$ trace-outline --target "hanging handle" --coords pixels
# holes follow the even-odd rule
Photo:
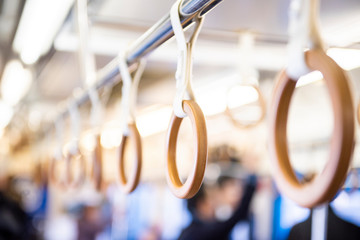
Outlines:
[[[71,122],[71,141],[69,151],[72,154],[76,154],[76,153],[78,150],[78,139],[80,135],[80,128],[81,130],[80,121],[81,123],[80,115],[76,101],[74,103],[69,105],[68,109]]]
[[[317,28],[314,24],[315,12],[317,12],[317,1],[305,0],[299,2],[294,0],[293,4],[302,2],[304,6],[296,6],[304,10],[298,12],[303,14],[302,28],[298,27],[298,30],[304,31],[302,39],[308,40],[313,44],[305,46],[313,48],[304,52],[304,48],[298,51],[304,59],[294,59],[289,63],[289,67],[278,75],[273,93],[270,116],[270,137],[269,141],[274,169],[274,177],[280,191],[285,194],[291,199],[303,207],[314,207],[324,203],[330,202],[341,187],[345,181],[354,148],[354,110],[351,90],[349,85],[347,76],[342,69],[338,66],[336,62],[326,55],[319,37],[315,34]],[[321,72],[328,88],[332,105],[333,111],[334,126],[329,155],[329,159],[322,172],[317,175],[312,181],[305,184],[299,182],[292,168],[288,150],[287,131],[287,127],[288,115],[291,99],[295,90],[296,81],[304,72],[289,72],[291,66],[296,66],[296,61],[303,63],[312,71],[317,70]],[[290,50],[289,55],[296,53]],[[292,36],[292,40],[296,36]]]
[[[265,117],[266,109],[266,105],[265,100],[261,91],[259,87],[259,74],[257,70],[254,66],[253,55],[254,55],[253,50],[255,42],[255,34],[247,31],[239,34],[238,48],[239,52],[238,71],[239,71],[240,83],[236,85],[231,87],[228,92],[228,99],[225,112],[231,120],[234,126],[244,129],[254,127],[261,123]],[[232,90],[236,90],[238,88],[243,88],[245,87],[253,93],[257,94],[257,98],[256,102],[259,107],[260,111],[259,117],[250,122],[246,122],[242,121],[236,117],[236,112],[234,109],[238,109],[249,104],[244,104],[242,107],[238,106],[234,108],[230,107],[230,94]],[[240,94],[238,94],[241,98]]]
[[[56,160],[61,160],[62,158],[62,149],[64,141],[64,133],[63,135],[64,129],[64,124],[62,118],[57,118],[54,123],[55,127],[56,140],[57,144],[54,156]]]
[[[56,171],[57,167],[61,160],[64,160],[63,152],[62,150],[64,143],[64,126],[63,119],[60,117],[54,121],[56,140],[56,146],[55,150],[54,155],[51,159],[49,165],[49,172],[48,174],[50,182],[54,184],[56,186],[62,189],[65,189],[67,185],[67,180],[63,180],[58,177],[57,178]]]
[[[121,115],[123,130],[123,134],[121,144],[119,150],[118,180],[118,182],[121,188],[125,193],[129,193],[133,192],[139,183],[142,165],[142,155],[141,138],[135,122],[135,110],[137,95],[137,91],[139,82],[142,74],[145,68],[145,61],[143,58],[140,62],[136,71],[133,80],[131,76],[126,60],[126,54],[122,52],[118,54],[119,65],[119,69],[122,79],[123,86],[122,87],[122,117]],[[130,175],[126,178],[125,171],[125,156],[126,144],[131,137],[134,141],[135,149],[135,159],[133,169]]]
[[[207,160],[207,134],[205,118],[199,106],[194,100],[194,96],[191,85],[192,79],[192,54],[193,46],[197,38],[203,22],[203,18],[199,16],[197,17],[195,29],[188,43],[186,42],[184,32],[180,22],[179,11],[179,7],[183,1],[177,1],[171,8],[170,16],[179,50],[178,68],[176,73],[177,85],[177,90],[173,106],[174,110],[168,130],[166,146],[167,151],[166,172],[166,178],[170,189],[174,195],[180,198],[190,198],[197,193],[203,181]],[[182,120],[187,116],[190,118],[195,134],[194,133],[195,148],[194,165],[185,183],[181,182],[176,164],[176,154],[177,138]]]
[[[80,126],[81,121],[79,112],[78,107],[75,103],[69,105],[69,109],[68,107],[71,123],[71,140],[68,152],[66,156],[68,186],[74,188],[79,188],[85,181],[85,177],[86,165],[84,157],[79,149],[78,142],[80,134],[81,124]],[[73,175],[71,164],[76,160],[80,161],[80,173],[76,179]]]
[[[95,144],[95,148],[93,149],[92,156],[91,179],[92,177],[96,190],[100,191],[102,184],[102,172],[103,168],[102,159],[101,133],[100,126],[104,114],[103,107],[100,101],[98,93],[94,87],[89,87],[89,96],[91,103],[91,113],[90,111],[91,124],[94,128],[94,136],[93,136]]]
[[[345,180],[353,152],[354,140],[354,111],[351,91],[348,82],[348,78],[341,68],[329,57],[322,50],[310,50],[306,52],[306,60],[311,70],[318,70],[323,74],[326,85],[329,91],[333,110],[334,127],[331,142],[329,157],[328,161],[322,172],[310,182],[305,184],[300,183],[295,174],[292,168],[288,151],[287,134],[286,136],[287,128],[288,115],[291,99],[294,93],[296,83],[283,70],[278,76],[274,90],[270,109],[273,110],[269,113],[270,127],[270,137],[269,141],[274,169],[274,177],[279,189],[291,199],[303,207],[313,207],[323,203],[330,202],[342,185]]]
[[[104,113],[103,107],[100,101],[98,93],[96,89],[96,73],[95,58],[90,49],[89,44],[90,35],[89,32],[89,24],[87,6],[87,0],[77,0],[77,17],[78,23],[79,51],[79,59],[80,67],[82,75],[83,83],[84,87],[87,87],[91,104],[91,108],[90,117],[91,125],[94,129],[94,135],[95,147],[93,151],[92,162],[91,175],[94,181],[95,187],[98,190],[100,190],[102,182],[102,151],[100,141],[100,129],[98,129],[102,121]]]

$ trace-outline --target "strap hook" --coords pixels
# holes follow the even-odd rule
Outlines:
[[[204,18],[199,15],[195,19],[195,26],[191,35],[189,41],[186,41],[184,30],[182,27],[180,17],[180,7],[182,3],[182,0],[180,0],[171,7],[170,16],[171,22],[174,32],[177,43],[178,49],[178,62],[176,74],[176,87],[177,89],[173,105],[175,116],[182,118],[186,116],[186,114],[183,109],[183,100],[195,100],[195,99],[192,87],[192,71],[193,51],[193,47],[197,39],[203,23]]]

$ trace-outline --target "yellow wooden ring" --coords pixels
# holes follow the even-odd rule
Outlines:
[[[289,160],[287,137],[287,122],[289,105],[297,82],[288,77],[285,71],[282,71],[278,77],[273,96],[270,117],[270,147],[274,169],[274,177],[281,192],[301,206],[310,208],[323,203],[331,201],[344,182],[347,174],[354,146],[354,111],[351,92],[348,84],[348,80],[343,70],[329,57],[322,50],[310,50],[305,53],[306,63],[311,70],[319,70],[323,75],[330,94],[333,110],[334,126],[329,159],[323,171],[318,175],[309,183],[301,184],[296,177]]]
[[[101,189],[103,177],[102,174],[102,154],[101,139],[100,135],[96,135],[95,137],[96,145],[95,143],[95,148],[93,152],[92,164],[91,175],[96,190],[100,191]]]
[[[37,163],[35,163],[35,166],[32,173],[34,182],[40,186],[48,183],[49,169],[49,161],[47,160],[39,159]]]
[[[136,153],[133,169],[127,180],[125,173],[125,163],[124,156],[126,144],[130,136],[123,135],[120,147],[119,158],[119,171],[118,178],[120,185],[122,189],[125,193],[130,193],[135,190],[139,182],[140,178],[141,171],[142,165],[142,153],[141,138],[135,123],[128,125],[130,135],[133,139],[135,144],[135,155]]]
[[[50,162],[48,168],[48,178],[50,183],[57,187],[61,189],[66,189],[67,185],[67,183],[66,181],[62,181],[57,177],[56,176],[56,167],[58,162],[62,160],[58,160],[54,157],[53,156],[50,160]]]
[[[255,121],[252,123],[246,124],[242,123],[234,117],[233,111],[230,109],[228,104],[227,103],[226,109],[226,113],[230,118],[233,124],[237,127],[244,129],[254,127],[264,120],[266,111],[266,106],[264,98],[258,86],[254,85],[242,85],[244,86],[248,86],[254,88],[257,92],[259,97],[258,100],[259,105],[261,109],[261,114],[259,118]]]
[[[360,125],[360,104],[359,102],[357,109],[357,120]]]
[[[196,102],[191,100],[183,100],[183,107],[184,111],[191,120],[195,138],[195,163],[185,183],[183,184],[180,179],[176,164],[176,153],[177,139],[180,126],[183,119],[178,117],[173,114],[170,124],[167,136],[167,158],[166,165],[167,169],[166,174],[168,184],[174,195],[180,198],[191,198],[197,193],[203,181],[207,160],[207,151],[208,147],[207,142],[207,134],[205,118],[200,108]]]
[[[86,164],[84,156],[81,153],[79,149],[77,149],[75,153],[70,153],[70,152],[66,155],[67,171],[66,170],[67,176],[67,186],[71,188],[79,188],[85,183],[86,173]],[[74,177],[72,172],[71,170],[72,166],[72,162],[74,161],[76,160],[80,161],[80,173],[78,177],[76,178]]]

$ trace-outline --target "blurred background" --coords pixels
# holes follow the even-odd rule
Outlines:
[[[38,239],[80,239],[79,232],[92,229],[97,239],[176,239],[193,218],[187,208],[187,201],[175,197],[167,187],[165,173],[165,138],[172,111],[172,104],[175,93],[175,77],[177,58],[177,43],[172,39],[147,56],[147,64],[139,85],[136,108],[136,122],[142,139],[143,163],[140,183],[135,192],[125,195],[116,184],[118,151],[121,140],[121,84],[117,75],[113,84],[105,87],[99,92],[104,111],[99,126],[91,124],[91,103],[80,106],[80,126],[79,145],[86,162],[86,181],[79,189],[64,189],[49,183],[47,176],[49,160],[53,158],[58,146],[53,121],[66,104],[86,88],[79,62],[79,40],[75,0],[0,0],[0,175],[2,192],[18,205],[19,219],[27,219],[18,226],[26,226],[26,235]],[[216,221],[226,221],[237,207],[230,205],[242,201],[247,185],[257,185],[245,217],[231,232],[231,239],[287,239],[290,229],[296,224],[308,218],[311,210],[302,208],[279,193],[271,177],[271,164],[268,151],[267,113],[275,78],[280,70],[286,66],[286,45],[288,41],[288,0],[224,0],[207,14],[195,49],[193,86],[196,98],[206,117],[209,143],[209,157],[204,184],[215,200],[212,207]],[[299,176],[308,176],[321,172],[327,162],[333,126],[333,115],[329,94],[321,74],[313,72],[300,79],[290,109],[288,131],[289,149],[293,167]],[[116,0],[88,0],[87,12],[89,26],[87,39],[88,49],[95,57],[95,69],[99,71],[164,16],[169,13],[173,0],[134,1]],[[360,0],[328,0],[320,2],[320,31],[328,49],[327,53],[348,73],[356,109],[358,105],[360,87]],[[359,187],[360,151],[356,143],[350,170],[345,186],[330,205],[337,216],[360,227],[360,194]],[[178,137],[177,165],[184,180],[192,167],[194,150],[191,123],[185,118]],[[94,188],[90,175],[94,131],[100,131],[103,162],[103,182],[99,192]],[[228,203],[220,180],[224,177],[234,179],[241,184],[231,186]],[[63,144],[69,143],[73,135],[70,120],[64,117]],[[133,151],[127,151],[126,170],[130,171],[132,167]],[[356,142],[359,138],[358,123],[356,129]],[[59,176],[63,174],[63,166],[58,171]],[[79,165],[74,165],[75,173]]]

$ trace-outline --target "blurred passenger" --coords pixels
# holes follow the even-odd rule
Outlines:
[[[219,178],[217,189],[210,188],[203,184],[198,193],[193,198],[188,200],[187,205],[192,217],[192,221],[189,226],[183,230],[179,238],[181,240],[213,240],[211,239],[218,240],[229,239],[230,234],[234,227],[239,221],[246,220],[248,216],[250,203],[255,190],[256,180],[255,176],[251,176],[246,182],[244,188],[239,182],[239,180],[229,177],[223,177]],[[223,206],[228,206],[227,210],[219,208],[219,205]],[[218,218],[215,217],[216,214]]]
[[[159,226],[153,225],[149,227],[142,232],[139,237],[139,240],[156,240],[161,239],[161,230]]]
[[[331,240],[343,239],[350,240],[356,240],[360,239],[360,227],[353,224],[344,220],[337,216],[328,204],[327,217],[327,228],[326,239]],[[312,223],[313,209],[311,209],[309,217],[304,221],[296,224],[292,228],[289,233],[288,240],[300,240],[311,239],[311,235],[312,227]],[[308,173],[303,177],[302,182],[307,183],[314,179],[316,175],[315,173]]]
[[[360,227],[357,226],[340,218],[335,214],[330,206],[328,206],[327,224],[327,228],[326,239],[331,240],[337,240],[341,239],[352,240],[356,240],[360,239]],[[291,230],[289,235],[288,240],[304,240],[311,239],[312,223],[312,209],[311,213],[308,218],[304,221],[293,226]]]
[[[104,220],[101,213],[100,208],[96,206],[85,206],[82,211],[81,217],[79,218],[78,223],[78,240],[95,240],[98,234],[102,232],[105,228],[109,222],[109,221]]]
[[[10,240],[14,239],[19,240],[27,240],[36,239],[35,235],[35,231],[32,226],[30,217],[26,213],[23,209],[21,205],[21,195],[17,193],[15,187],[15,183],[16,179],[13,177],[8,177],[10,178],[0,180],[0,240]]]

